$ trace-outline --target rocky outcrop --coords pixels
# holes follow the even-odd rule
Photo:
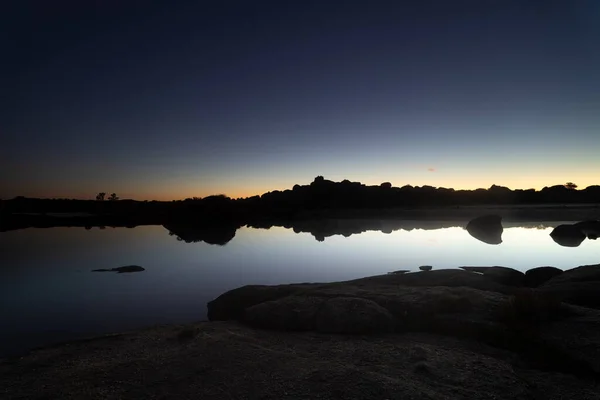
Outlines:
[[[440,286],[453,287],[467,287],[487,291],[509,294],[514,293],[516,287],[513,287],[499,283],[487,276],[458,269],[440,269],[430,271],[418,272],[403,274],[382,275],[370,277],[362,278],[355,280],[327,285],[343,285],[350,283],[360,286],[369,286],[373,284],[381,284],[398,285],[416,287]]]
[[[569,270],[567,270],[551,279],[539,287],[539,289],[555,295],[565,302],[585,307],[600,309],[600,264],[582,266]]]
[[[275,286],[257,285],[249,285],[234,289],[221,295],[216,299],[207,304],[208,311],[207,316],[209,320],[221,320],[240,319],[243,315],[246,308],[265,302],[274,300],[291,295],[300,291],[309,286],[309,284],[301,285],[279,285]]]
[[[596,282],[600,281],[600,264],[596,264],[594,265],[589,265],[581,266],[571,269],[563,271],[563,272],[550,280],[546,284],[546,286],[553,285],[568,283],[579,282]]]
[[[372,300],[356,297],[333,297],[325,300],[319,310],[315,317],[315,331],[324,333],[353,334],[382,333],[395,331],[397,322],[389,311]]]
[[[498,266],[489,267],[467,266],[459,267],[466,271],[480,273],[486,278],[498,283],[509,286],[520,287],[524,285],[525,279],[525,273],[510,268]]]
[[[292,295],[276,300],[266,301],[246,308],[240,316],[240,320],[255,328],[272,329],[287,331],[306,331],[315,330],[315,320],[318,313],[326,299],[314,296],[296,296]]]
[[[368,288],[348,284],[343,286],[316,286],[311,289],[275,300],[268,301],[245,308],[238,318],[225,319],[237,319],[254,327],[290,331],[307,331],[330,332],[351,334],[359,333],[401,331],[427,329],[439,325],[438,317],[459,314],[469,314],[471,321],[487,321],[493,318],[492,312],[505,297],[500,294],[461,287],[412,287],[388,285],[374,285]]]
[[[449,288],[466,288],[495,293],[510,294],[515,292],[515,288],[498,283],[482,274],[473,273],[457,269],[441,269],[431,271],[400,274],[388,274],[358,279],[344,282],[280,285],[275,286],[257,285],[248,285],[226,292],[207,304],[208,316],[210,321],[225,320],[240,320],[244,315],[246,309],[255,305],[296,295],[326,297],[338,296],[355,297],[364,297],[364,293],[378,291],[372,295],[391,292],[395,295],[413,293],[408,301],[413,302],[418,293],[422,293],[424,301],[429,301],[431,292],[420,288],[441,287],[436,290],[449,290]],[[404,290],[399,293],[399,287]]]
[[[555,267],[547,266],[529,269],[525,273],[524,284],[528,287],[537,287],[545,283],[551,279],[563,273],[561,269]]]
[[[467,224],[466,229],[471,236],[485,243],[495,245],[502,243],[502,237],[503,229],[501,221],[502,221],[502,217],[495,215],[487,215],[479,217],[473,219]]]
[[[251,327],[281,331],[293,331],[346,334],[425,332],[467,339],[517,353],[524,362],[545,370],[572,373],[582,377],[599,376],[600,370],[592,355],[584,354],[583,346],[567,346],[560,342],[560,329],[567,329],[571,320],[582,321],[589,329],[590,341],[597,343],[591,327],[595,326],[600,330],[600,317],[590,311],[563,304],[551,291],[514,287],[502,294],[509,287],[499,282],[516,282],[516,271],[502,267],[469,267],[469,271],[459,270],[443,270],[395,275],[384,275],[337,283],[321,284],[289,285],[287,294],[281,287],[252,286],[226,293],[208,304],[210,309],[230,310],[219,314],[221,319],[241,321]],[[497,291],[476,289],[469,285],[501,289]],[[242,298],[250,299],[252,304],[244,304]],[[522,284],[525,275],[520,272],[519,279]],[[255,302],[261,298],[273,298],[262,302]]]

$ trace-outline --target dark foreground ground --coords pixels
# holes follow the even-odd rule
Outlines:
[[[447,270],[378,276],[340,283],[269,286],[248,286],[228,292],[208,304],[210,321],[187,326],[166,326],[70,343],[34,351],[24,357],[0,360],[0,399],[10,399],[310,399],[600,399],[600,312],[597,308],[600,265],[577,268],[564,272],[544,268],[526,276],[504,268],[485,268],[478,271]]]

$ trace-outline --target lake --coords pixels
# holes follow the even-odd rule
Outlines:
[[[586,239],[579,247],[561,247],[548,235],[556,225],[573,221],[504,224],[503,244],[489,245],[470,236],[460,223],[423,221],[403,221],[404,229],[395,227],[355,234],[323,237],[279,227],[268,229],[240,228],[226,245],[216,245],[203,242],[186,242],[161,226],[142,226],[134,228],[70,228],[26,229],[0,233],[0,355],[18,354],[33,347],[104,333],[123,331],[159,324],[197,321],[206,319],[206,303],[226,291],[246,284],[278,284],[296,282],[319,282],[344,280],[385,273],[401,269],[417,270],[420,265],[432,265],[436,268],[453,268],[465,265],[501,265],[521,270],[548,265],[566,269],[581,265],[599,263],[600,242]],[[91,272],[92,269],[117,267],[132,264],[143,266],[147,270],[137,273]]]

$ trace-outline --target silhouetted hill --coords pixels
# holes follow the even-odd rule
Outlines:
[[[265,226],[273,225],[286,226],[295,221],[324,218],[385,218],[404,210],[415,212],[434,208],[459,209],[471,206],[519,206],[524,209],[523,213],[529,214],[532,207],[551,206],[557,208],[579,204],[596,205],[600,202],[600,186],[591,186],[580,191],[561,185],[546,187],[541,190],[516,190],[494,185],[488,189],[460,190],[427,186],[417,187],[410,186],[394,187],[388,182],[373,186],[347,180],[335,182],[318,177],[309,185],[294,185],[292,189],[268,192],[258,196],[236,199],[221,195],[175,201],[93,200],[43,199],[19,197],[9,200],[0,201],[0,230],[14,229],[30,226],[84,226],[88,225],[125,226],[152,224],[183,226],[202,226],[219,224]]]

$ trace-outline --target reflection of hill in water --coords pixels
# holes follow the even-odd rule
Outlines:
[[[388,233],[401,230],[410,231],[417,229],[426,230],[432,230],[456,227],[465,228],[469,220],[443,220],[439,221],[425,220],[377,219],[310,219],[312,220],[288,221],[258,221],[244,226],[257,229],[269,229],[273,227],[281,227],[292,230],[297,233],[309,233],[318,241],[323,241],[328,237],[339,235],[346,237],[370,231]],[[176,236],[179,240],[190,243],[204,242],[210,244],[224,245],[234,238],[237,229],[241,227],[231,223],[197,226],[190,224],[179,223],[162,225],[168,230],[170,235]],[[555,227],[564,222],[559,221],[537,222],[502,221],[504,228],[546,229]]]
[[[340,220],[328,219],[320,220],[299,221],[294,223],[292,229],[297,233],[303,232],[312,234],[317,241],[324,241],[326,237],[341,235],[345,237],[370,231],[378,231],[389,234],[395,231],[402,230],[410,231],[416,229],[425,229],[429,230],[461,226],[461,223],[457,221],[417,221],[395,220],[360,220],[344,219]]]
[[[207,226],[199,226],[179,224],[175,225],[170,224],[162,226],[169,231],[169,235],[176,236],[178,240],[190,243],[204,242],[209,244],[218,245],[225,245],[234,238],[237,230],[237,226],[229,224],[223,224]]]

